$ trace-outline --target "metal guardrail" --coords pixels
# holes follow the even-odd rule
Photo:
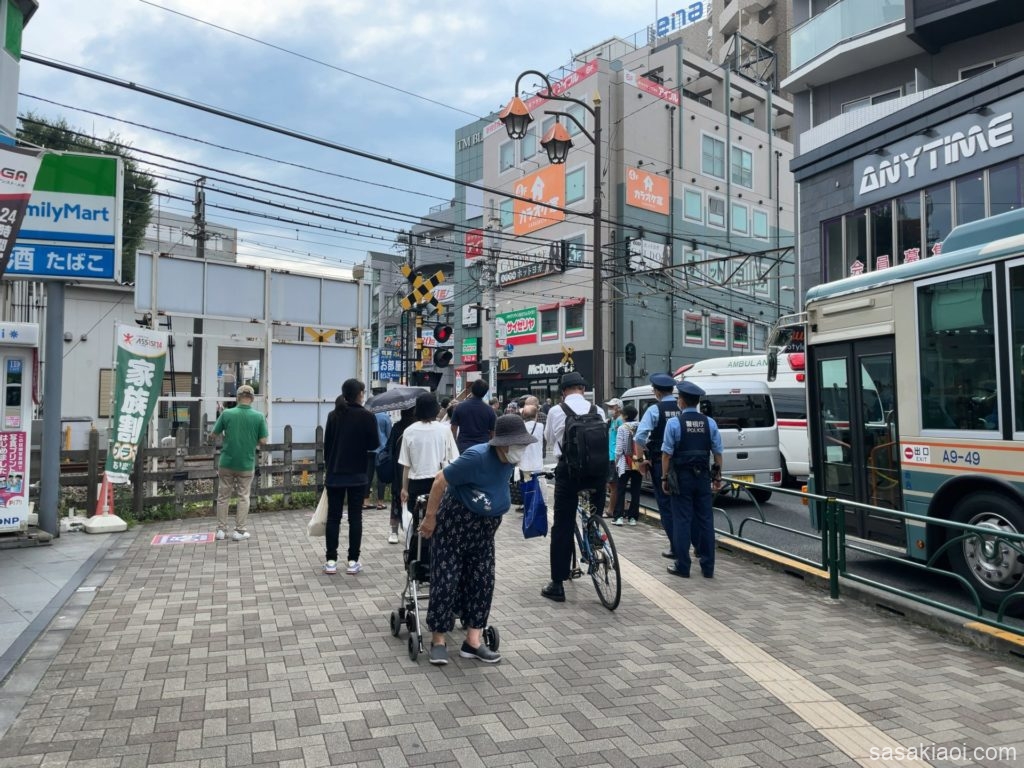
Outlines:
[[[716,507],[715,512],[725,518],[729,530],[715,529],[719,534],[742,541],[752,541],[743,537],[744,527],[750,523],[821,541],[821,563],[756,541],[758,548],[784,556],[823,571],[828,580],[830,598],[839,599],[841,579],[861,584],[1016,635],[1024,635],[1024,628],[1006,623],[1006,612],[1013,604],[1024,603],[1024,587],[1004,596],[994,614],[986,612],[979,592],[967,578],[939,565],[953,548],[973,541],[984,558],[1002,557],[1007,548],[1019,558],[1024,558],[1024,533],[1013,533],[844,500],[833,497],[733,480],[726,480],[735,494],[746,493],[758,513],[756,517],[744,517],[737,528],[726,511]],[[884,515],[900,520],[918,522],[946,530],[946,541],[924,562],[874,549],[848,541],[845,526],[846,509],[856,509]],[[974,606],[973,611],[945,602],[920,595],[853,572],[847,562],[847,552],[858,552],[954,582],[962,588]],[[811,515],[814,502],[820,506],[820,532],[816,535],[770,522],[751,492],[754,488],[807,499]]]

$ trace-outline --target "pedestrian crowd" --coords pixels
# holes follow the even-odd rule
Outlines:
[[[494,536],[518,489],[544,476],[548,449],[554,460],[554,507],[549,546],[549,580],[540,595],[555,602],[564,602],[574,554],[575,519],[580,493],[589,494],[594,515],[610,517],[615,526],[638,524],[642,477],[650,475],[661,524],[668,540],[669,574],[685,578],[690,576],[692,545],[703,576],[713,579],[715,546],[711,502],[721,483],[722,441],[715,421],[699,411],[702,390],[691,382],[678,383],[667,373],[649,378],[657,400],[638,418],[637,406],[612,397],[602,410],[586,398],[587,381],[576,371],[561,376],[559,404],[528,395],[506,401],[486,400],[489,388],[482,378],[473,382],[466,400],[441,402],[427,390],[399,404],[366,409],[365,385],[357,379],[346,379],[324,426],[324,494],[326,502],[324,574],[337,574],[341,520],[349,518],[345,573],[360,574],[363,509],[390,509],[389,543],[397,544],[404,529],[407,546],[413,534],[430,541],[430,595],[427,621],[432,637],[429,659],[435,665],[448,664],[447,638],[457,615],[468,629],[459,656],[494,664],[502,657],[481,640],[491,608],[495,578]],[[233,540],[246,540],[251,482],[269,433],[264,415],[253,409],[254,389],[239,387],[236,406],[220,413],[212,432],[224,439],[219,464],[220,483],[216,506],[218,539],[227,538],[229,500],[238,497]]]

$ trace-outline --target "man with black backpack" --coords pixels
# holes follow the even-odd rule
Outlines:
[[[549,410],[545,432],[547,443],[552,446],[557,459],[554,494],[554,523],[551,529],[550,558],[551,582],[541,590],[542,596],[557,602],[565,602],[563,582],[569,578],[574,542],[575,516],[578,492],[589,491],[597,514],[602,515],[605,503],[605,487],[608,471],[608,457],[607,430],[604,413],[584,397],[586,382],[580,373],[572,372],[563,375],[560,384],[563,403]]]
[[[645,452],[645,471],[650,472],[661,523],[669,541],[669,549],[662,553],[663,557],[675,560],[676,556],[673,549],[672,510],[669,494],[662,490],[663,478],[661,456],[665,425],[680,411],[673,389],[676,383],[672,376],[666,373],[652,374],[650,380],[657,402],[646,409],[643,414],[634,440]]]

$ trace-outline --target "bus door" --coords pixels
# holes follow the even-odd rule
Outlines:
[[[902,509],[902,497],[899,479],[899,460],[895,386],[894,340],[890,337],[812,346],[813,379],[810,391],[816,492],[890,509]],[[902,545],[904,533],[902,522],[883,514],[848,508],[846,515],[847,532],[858,537]]]

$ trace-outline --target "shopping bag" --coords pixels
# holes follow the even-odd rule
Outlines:
[[[548,532],[548,526],[547,507],[539,481],[536,476],[522,482],[521,489],[524,508],[523,525],[523,536],[527,538],[546,536]]]
[[[312,517],[307,524],[307,535],[315,538],[324,537],[326,534],[326,525],[328,513],[328,507],[327,492],[325,487],[320,497],[316,508]]]

